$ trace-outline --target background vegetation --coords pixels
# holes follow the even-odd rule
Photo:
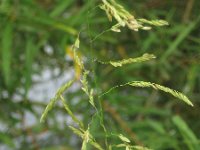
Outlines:
[[[162,28],[156,27],[149,31],[142,31],[136,32],[123,28],[120,34],[113,32],[105,32],[114,24],[109,22],[104,12],[97,6],[101,3],[97,1],[67,0],[63,1],[55,0],[32,1],[22,0],[0,0],[0,145],[0,149],[47,149],[80,149],[81,141],[68,127],[72,122],[60,103],[50,112],[45,123],[41,124],[39,119],[49,100],[44,98],[56,93],[54,85],[47,87],[53,90],[49,93],[43,93],[43,99],[40,99],[37,89],[48,81],[55,80],[64,84],[68,79],[61,80],[61,77],[74,76],[80,78],[80,68],[73,65],[73,58],[71,46],[75,41],[77,34],[81,31],[80,37],[81,45],[78,55],[84,60],[86,68],[91,70],[89,85],[99,93],[103,92],[114,86],[136,80],[150,81],[164,85],[185,93],[193,101],[193,108],[167,94],[150,89],[145,89],[129,87],[122,87],[114,90],[103,97],[102,103],[104,115],[104,122],[107,130],[115,134],[121,133],[138,145],[143,145],[153,149],[198,150],[200,146],[199,140],[200,136],[199,106],[200,86],[200,30],[200,13],[199,9],[200,1],[190,0],[170,0],[166,1],[156,0],[133,0],[119,1],[125,8],[139,18],[162,19],[169,21],[170,25]],[[65,93],[65,97],[72,111],[86,124],[90,121],[94,110],[88,103],[88,97],[80,90],[80,83],[78,82]],[[145,53],[154,53],[158,59],[138,64],[129,64],[122,68],[115,68],[109,65],[101,65],[96,60],[104,61],[125,59],[131,57],[138,57]],[[101,145],[104,135],[98,121],[94,119],[92,124],[91,133]],[[118,138],[111,138],[110,142],[116,143]],[[43,77],[43,73],[47,70],[47,77]],[[101,36],[97,36],[104,31]]]

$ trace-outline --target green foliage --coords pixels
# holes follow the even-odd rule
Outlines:
[[[3,76],[5,80],[4,80],[6,84],[7,87],[9,87],[11,83],[11,61],[12,55],[11,57],[12,53],[11,51],[13,36],[12,38],[13,27],[11,23],[9,23],[5,28],[4,33],[3,31],[3,36],[4,38],[2,40],[2,50],[1,54],[2,58],[1,57],[2,61],[2,66]]]
[[[33,65],[34,60],[38,51],[38,49],[34,44],[34,43],[33,39],[30,38],[27,43],[26,47],[25,58],[26,59],[25,62],[25,70],[26,68],[25,76],[25,85],[26,95],[27,93],[30,88],[32,83],[31,83],[32,81],[31,76],[33,73],[32,67]]]
[[[115,18],[121,26],[125,26],[126,23],[129,28],[130,28],[137,31],[139,27],[139,23],[138,26],[134,27],[135,25],[129,23],[130,18],[134,19],[134,17],[129,14],[122,6],[118,4],[113,0],[110,2],[114,5],[113,6],[109,4],[106,0],[103,0],[104,5],[100,7],[106,11],[107,15],[110,20],[112,20],[112,16],[116,17]],[[63,90],[59,90],[56,95],[58,96],[55,99],[60,96],[66,110],[75,122],[79,124],[79,129],[77,129],[71,126],[70,127],[74,132],[76,134],[82,138],[83,139],[82,144],[82,150],[87,150],[88,144],[89,143],[98,149],[103,149],[94,139],[90,133],[88,128],[85,132],[83,123],[77,119],[70,109],[68,105],[65,103],[65,99],[63,98],[61,94],[62,94],[65,88],[60,87]],[[83,79],[79,81],[82,83],[82,89],[87,95],[89,99],[89,103],[95,108],[96,108],[98,112],[98,108],[95,106],[93,94],[93,89],[89,90],[88,85],[87,77],[89,73],[90,72],[86,70],[82,61],[76,53],[76,50],[80,48],[80,41],[78,36],[73,46],[74,58],[75,64],[78,64],[79,67],[84,70],[83,75]],[[120,86],[128,85],[136,87],[151,87],[157,90],[160,90],[173,95],[174,96],[182,100],[188,104],[189,105],[194,106],[191,102],[186,96],[181,93],[166,87],[153,83],[141,81],[133,81]],[[110,64],[114,66],[115,67],[120,67],[126,64],[135,63],[146,61],[155,58],[155,55],[145,54],[142,57],[125,59],[121,61],[116,62],[112,61],[108,62],[101,62],[104,64]],[[119,144],[114,147],[125,147],[126,150],[137,149],[139,149],[144,150],[149,148],[144,148],[140,146],[133,146],[129,144],[130,140],[121,134],[117,135],[123,143],[124,144]],[[168,25],[168,23],[164,21],[149,21],[145,19],[139,19],[140,22],[158,26]],[[52,100],[47,107],[45,111],[42,115],[41,121],[42,120],[46,117],[47,113],[53,106],[56,100]],[[72,82],[68,82],[66,87],[70,86]],[[112,149],[112,145],[111,147],[106,147],[106,149]],[[117,87],[113,87],[110,91]],[[97,116],[101,117],[99,113]],[[107,95],[110,92],[106,92]],[[88,126],[91,125],[89,122]],[[134,21],[137,23],[136,19]],[[100,105],[100,110],[102,109]],[[106,134],[106,132],[108,131],[104,130]],[[142,26],[142,28],[146,28],[144,27]],[[103,127],[105,127],[104,124]]]
[[[162,56],[161,58],[161,62],[164,62],[173,52],[174,51],[177,49],[178,45],[180,45],[180,44],[190,33],[195,27],[198,22],[199,24],[200,18],[200,17],[198,18],[197,19],[197,20],[193,22],[186,28],[185,29],[182,33],[181,31],[179,35],[176,39],[170,46]]]
[[[173,122],[176,126],[180,132],[182,136],[184,139],[184,141],[187,145],[189,150],[195,150],[199,149],[200,143],[196,136],[195,135],[184,121],[183,119],[182,121],[182,118],[178,116],[174,116],[172,119]]]
[[[98,149],[127,149],[142,150],[150,148],[157,150],[162,149],[173,149],[177,150],[198,149],[199,145],[199,129],[200,123],[197,118],[199,118],[199,81],[200,77],[199,56],[199,1],[161,1],[157,0],[147,1],[117,0],[87,1],[77,0],[58,1],[46,0],[27,1],[23,0],[19,1],[1,0],[0,5],[0,137],[0,149],[42,149],[46,150],[63,149],[85,149],[89,150]],[[189,107],[183,103],[178,103],[165,94],[161,94],[160,90],[169,94],[194,107]],[[51,100],[46,103],[52,93],[56,93]],[[62,86],[56,91],[57,87],[63,82],[67,82]],[[46,83],[49,90],[43,88]],[[43,123],[39,123],[40,116]],[[175,91],[166,87],[172,87]],[[187,94],[188,98],[181,93]],[[43,97],[39,98],[42,92]],[[146,87],[150,89],[141,89]]]

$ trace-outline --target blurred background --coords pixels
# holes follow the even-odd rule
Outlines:
[[[101,1],[87,0],[0,0],[0,150],[7,150],[55,150],[78,150],[81,146],[81,140],[69,130],[68,125],[74,125],[72,121],[59,102],[49,114],[45,123],[39,123],[40,117],[47,104],[60,86],[75,76],[79,77],[81,72],[79,68],[74,67],[71,46],[74,42],[77,35],[81,30],[79,55],[84,61],[87,69],[91,71],[89,83],[99,93],[103,92],[116,85],[136,80],[150,81],[164,85],[182,92],[188,96],[194,104],[193,108],[167,94],[150,89],[127,87],[118,88],[103,97],[102,101],[106,127],[109,132],[122,133],[137,143],[156,150],[200,150],[200,103],[199,99],[200,93],[200,0],[134,0],[118,1],[137,18],[156,19],[163,19],[169,22],[169,27],[155,27],[149,31],[142,31],[136,32],[123,28],[121,33],[106,32],[91,42],[95,37],[112,26],[115,22],[109,22],[105,13],[98,6]],[[64,95],[73,112],[87,125],[94,111],[88,103],[88,98],[80,89],[80,83],[76,82]],[[145,53],[152,53],[158,56],[155,60],[137,64],[131,64],[121,68],[115,68],[111,66],[99,64],[93,60],[109,61],[141,56]],[[104,137],[98,122],[94,120],[92,131],[93,135],[101,143]]]

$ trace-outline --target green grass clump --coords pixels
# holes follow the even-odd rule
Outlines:
[[[130,140],[126,137],[121,134],[117,135],[121,141],[121,143],[117,144],[108,143],[107,138],[105,138],[105,148],[101,148],[103,147],[97,142],[93,136],[90,131],[90,126],[92,126],[92,119],[95,115],[99,118],[103,119],[102,108],[102,104],[97,106],[97,102],[94,97],[94,90],[89,88],[89,84],[87,79],[89,72],[85,68],[84,63],[78,55],[76,51],[80,48],[80,41],[78,36],[72,48],[74,56],[74,63],[78,65],[82,71],[82,79],[79,80],[82,84],[82,89],[88,97],[90,105],[96,109],[91,118],[91,120],[87,125],[87,129],[84,128],[84,123],[76,118],[76,117],[70,109],[63,96],[62,97],[63,88],[57,92],[56,96],[61,98],[63,104],[65,108],[68,113],[72,118],[79,126],[77,129],[72,126],[68,127],[76,134],[82,138],[82,150],[87,150],[89,145],[91,145],[97,149],[101,150],[106,149],[110,150],[114,148],[124,148],[127,150],[133,150],[131,149],[140,150],[149,150],[141,145],[132,145]],[[122,27],[126,26],[131,29],[137,31],[140,29],[151,29],[151,27],[143,26],[143,24],[147,24],[157,26],[161,26],[168,25],[167,21],[159,20],[155,20],[151,21],[144,19],[140,19],[136,20],[134,16],[133,16],[127,11],[119,4],[113,0],[107,1],[108,0],[103,0],[101,7],[106,13],[111,22],[113,17],[117,20],[118,24],[112,27],[111,30],[116,31],[120,31],[119,27],[122,26]],[[161,85],[149,82],[139,81],[132,81],[125,84],[113,87],[108,91],[101,95],[109,94],[110,91],[118,87],[123,87],[121,86],[129,85],[135,87],[150,87],[156,90],[160,90],[170,94],[179,99],[183,101],[189,105],[193,106],[192,102],[182,93]],[[105,62],[97,61],[105,65],[109,64],[115,67],[122,67],[127,64],[138,63],[150,60],[156,58],[153,54],[145,54],[140,57],[124,59],[120,61],[113,61]],[[42,116],[41,121],[46,117],[47,113],[52,107],[55,102],[54,98],[47,107],[45,111]],[[104,122],[100,121],[104,130],[104,135],[113,134],[106,130]],[[68,82],[66,87],[68,88],[72,82]]]

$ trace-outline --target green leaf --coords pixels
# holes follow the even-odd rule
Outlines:
[[[173,122],[176,126],[180,132],[183,137],[185,142],[187,145],[189,149],[190,150],[199,150],[200,144],[199,139],[197,139],[197,138],[193,132],[188,126],[184,120],[180,117],[178,116],[174,116],[172,119]]]
[[[148,120],[147,122],[149,126],[155,130],[157,132],[164,135],[165,133],[166,135],[166,132],[163,126],[163,124],[157,121],[153,120]]]
[[[2,142],[7,145],[11,147],[14,147],[14,143],[12,137],[11,137],[6,134],[0,132],[0,142]]]
[[[2,67],[3,75],[5,83],[8,88],[11,86],[11,65],[12,49],[13,32],[13,25],[11,23],[7,23],[7,24],[3,32],[2,45]]]
[[[185,26],[184,30],[182,31],[181,29],[181,31],[177,37],[174,41],[170,43],[169,47],[163,55],[162,54],[161,61],[162,63],[166,61],[168,57],[174,53],[177,49],[177,48],[192,31],[196,26],[199,21],[200,21],[200,17],[198,17],[195,21],[190,23],[189,25]]]
[[[54,17],[58,16],[70,5],[75,1],[73,0],[69,0],[65,1],[66,0],[62,1],[59,1],[59,5],[58,3],[55,8],[50,14],[50,16]]]
[[[27,46],[26,44],[25,60],[25,66],[26,70],[25,75],[25,93],[27,94],[28,89],[30,88],[32,80],[31,78],[32,72],[32,67],[34,59],[39,48],[36,47],[33,41],[33,39],[29,38],[28,37]]]

